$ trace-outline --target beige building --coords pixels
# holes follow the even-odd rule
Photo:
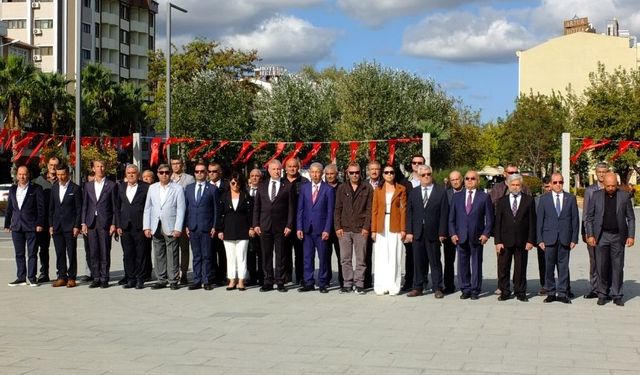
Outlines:
[[[630,36],[628,31],[618,29],[618,21],[614,20],[608,25],[606,34],[596,34],[592,28],[581,31],[567,30],[565,21],[565,35],[554,38],[527,50],[516,52],[519,59],[519,92],[526,95],[530,92],[549,95],[553,91],[565,93],[569,86],[574,93],[581,94],[589,84],[589,74],[597,70],[598,63],[604,64],[607,71],[612,71],[617,68],[637,69],[640,61],[640,56],[635,38]]]
[[[82,41],[81,55],[83,63],[92,61],[99,62],[111,71],[113,80],[140,83],[146,80],[148,72],[148,51],[155,49],[155,17],[158,11],[158,2],[151,0],[0,0],[0,18],[7,26],[7,37],[35,46],[32,58],[35,65],[43,71],[64,73],[73,77],[75,70],[75,11],[76,1],[82,1],[81,35]]]
[[[6,58],[10,55],[15,55],[21,57],[26,60],[32,59],[32,52],[33,48],[32,46],[17,39],[9,38],[7,36],[7,31],[6,24],[2,21],[0,21],[0,58]]]

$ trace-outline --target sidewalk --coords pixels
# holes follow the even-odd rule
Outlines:
[[[588,256],[583,243],[572,252],[571,265],[572,287],[577,297],[570,306],[559,303],[543,304],[542,297],[532,296],[538,289],[537,257],[530,252],[528,271],[530,303],[513,300],[500,303],[492,293],[496,286],[496,259],[492,242],[485,247],[483,296],[477,301],[459,300],[459,292],[436,301],[432,294],[416,298],[350,294],[341,296],[334,285],[329,294],[299,293],[293,288],[287,293],[260,293],[257,288],[228,292],[219,287],[212,291],[164,290],[125,290],[116,286],[103,290],[81,285],[75,289],[53,288],[48,284],[35,288],[5,286],[16,277],[10,236],[2,232],[0,243],[0,374],[352,374],[597,374],[638,374],[640,367],[640,285],[637,280],[640,269],[640,243],[627,251],[625,272],[625,307],[621,308],[610,303],[602,307],[582,298],[587,289]],[[120,274],[122,269],[122,254],[119,243],[114,242],[111,270]],[[79,272],[84,271],[84,251],[79,240]],[[51,276],[55,276],[55,256],[51,245]]]

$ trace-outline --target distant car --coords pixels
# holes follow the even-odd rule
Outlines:
[[[8,201],[10,186],[11,188],[12,184],[0,184],[0,201]]]

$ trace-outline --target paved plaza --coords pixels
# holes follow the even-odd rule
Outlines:
[[[500,303],[492,293],[496,288],[496,260],[493,242],[485,246],[483,295],[476,301],[459,299],[459,292],[437,301],[431,293],[422,297],[339,294],[335,284],[327,295],[315,292],[301,294],[291,287],[288,293],[261,293],[253,287],[244,292],[216,288],[212,291],[164,290],[126,290],[116,286],[106,289],[88,289],[86,284],[73,289],[54,288],[48,283],[37,288],[5,286],[16,277],[12,245],[8,233],[1,233],[0,242],[0,374],[375,374],[395,375],[400,374],[640,374],[640,243],[627,251],[624,288],[626,306],[621,308],[610,303],[602,307],[581,297],[587,290],[588,257],[585,245],[581,243],[571,254],[572,287],[577,296],[569,306],[560,303],[542,304],[543,297],[535,296],[539,286],[535,252],[530,253],[528,270],[530,301],[525,304],[514,299]],[[112,286],[122,275],[122,253],[119,243],[114,242],[112,257]],[[79,248],[79,274],[84,271],[84,250]],[[51,245],[51,276],[55,276],[55,255]]]

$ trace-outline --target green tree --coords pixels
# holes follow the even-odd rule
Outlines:
[[[68,91],[68,86],[72,81],[68,79],[62,74],[37,72],[32,79],[28,92],[29,94],[26,101],[27,114],[26,121],[30,122],[32,130],[40,132],[50,132],[53,134],[69,134],[71,130],[73,122],[73,105],[74,100],[72,95]]]
[[[10,54],[6,60],[0,58],[0,106],[3,110],[5,116],[4,127],[8,129],[23,129],[21,106],[29,91],[30,85],[36,70],[32,64],[27,63],[20,57]]]

